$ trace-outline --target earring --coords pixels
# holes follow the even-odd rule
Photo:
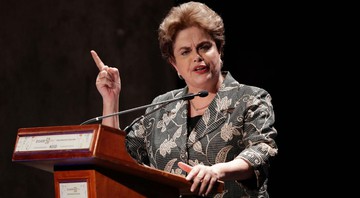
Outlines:
[[[178,73],[178,75],[179,79],[184,80],[182,76]]]

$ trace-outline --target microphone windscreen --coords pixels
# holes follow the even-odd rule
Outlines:
[[[208,96],[208,91],[202,90],[204,91],[200,91],[198,94],[199,97],[204,97]]]

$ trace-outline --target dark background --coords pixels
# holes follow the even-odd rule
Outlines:
[[[101,98],[95,87],[95,80],[98,70],[90,55],[90,50],[95,49],[105,64],[119,68],[122,80],[120,111],[150,103],[154,97],[169,90],[183,86],[175,71],[161,58],[157,40],[157,27],[171,6],[185,1],[155,0],[138,0],[134,1],[112,0],[99,1],[91,0],[36,0],[30,1],[24,0],[10,1],[0,0],[0,50],[1,69],[0,74],[0,143],[0,198],[25,197],[48,198],[54,196],[54,186],[52,173],[15,163],[11,161],[18,128],[42,126],[75,125],[102,114],[102,103]],[[298,116],[306,109],[293,110],[297,87],[297,76],[303,74],[304,67],[299,67],[300,55],[292,56],[300,51],[293,51],[294,47],[306,40],[298,35],[305,30],[296,29],[294,24],[301,25],[301,19],[295,14],[292,6],[286,5],[286,10],[277,5],[245,4],[239,1],[204,1],[222,16],[225,24],[226,40],[224,58],[224,70],[228,70],[239,82],[264,88],[272,95],[276,118],[275,126],[278,131],[277,141],[279,148],[279,156],[273,161],[269,183],[269,190],[271,197],[282,197],[287,192],[298,191],[294,185],[301,175],[302,170],[294,169],[294,165],[302,162],[291,160],[294,153],[298,133],[303,130]],[[125,126],[144,112],[140,111],[121,116],[121,125]],[[312,53],[304,54],[311,57]]]

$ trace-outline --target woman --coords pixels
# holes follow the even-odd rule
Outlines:
[[[126,144],[129,154],[140,163],[165,171],[186,176],[187,180],[192,181],[191,191],[196,192],[201,196],[222,197],[268,197],[267,188],[269,163],[271,158],[277,154],[277,147],[274,139],[277,133],[274,127],[274,114],[270,95],[263,89],[257,87],[241,84],[234,79],[229,72],[221,70],[223,63],[221,59],[225,42],[223,21],[220,16],[204,4],[195,2],[188,2],[172,8],[159,27],[159,38],[160,48],[163,56],[176,70],[180,78],[184,80],[186,84],[184,88],[173,90],[154,98],[153,103],[180,97],[190,93],[197,93],[205,89],[209,93],[207,97],[196,97],[192,100],[171,103],[150,114],[133,125],[126,136]],[[103,99],[103,114],[107,115],[118,111],[119,97],[121,86],[118,70],[105,65],[93,50],[92,55],[100,71],[96,81],[97,87]],[[224,192],[215,195],[210,192],[218,180],[225,181]],[[119,128],[118,116],[103,119],[102,124]],[[146,112],[152,111],[157,106],[148,108]]]

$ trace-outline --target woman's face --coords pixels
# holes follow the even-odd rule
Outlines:
[[[210,35],[206,33],[203,29],[194,26],[180,31],[177,36],[173,45],[175,61],[171,60],[170,62],[174,67],[177,71],[184,79],[189,88],[190,91],[197,91],[201,90],[216,91],[222,82],[221,69],[222,65],[221,59],[221,55],[218,51],[215,42],[211,39]]]

